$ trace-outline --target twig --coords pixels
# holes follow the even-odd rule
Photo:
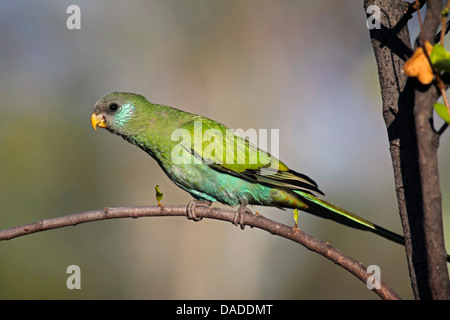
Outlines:
[[[426,88],[416,87],[414,98],[414,108],[413,112],[416,130],[419,166],[419,172],[421,180],[422,205],[423,213],[422,219],[424,239],[426,250],[425,261],[415,262],[427,265],[427,286],[421,298],[426,299],[450,299],[450,284],[445,256],[445,246],[442,215],[442,196],[439,184],[439,177],[437,155],[439,144],[439,137],[434,129],[430,120],[433,116],[433,105],[437,100],[442,91],[443,82],[436,76],[438,91],[433,85]],[[432,41],[441,22],[443,4],[441,0],[428,0],[425,21],[421,27],[422,45],[427,41]]]
[[[415,0],[415,3],[414,8],[416,9],[418,18],[418,21],[420,29],[420,37],[422,44],[423,46],[425,42],[425,39],[423,29],[423,25],[420,12],[420,8],[421,8],[420,4],[418,0]],[[424,52],[426,52],[425,49]]]
[[[416,0],[416,6],[420,29],[420,36],[421,38],[420,45],[427,60],[436,79],[436,84],[439,90],[442,97],[447,110],[449,117],[450,115],[450,105],[447,98],[446,93],[446,86],[442,80],[440,74],[434,67],[430,57],[426,49],[425,44],[426,41],[424,37],[423,26],[419,6],[418,0]],[[448,11],[450,8],[450,1],[448,1],[445,10],[442,12],[446,12],[446,14],[443,13],[441,18],[442,30],[446,29],[445,28],[446,22],[448,15]],[[441,31],[440,35],[440,43],[443,47],[444,43],[444,39],[445,33]],[[443,125],[439,131],[438,130],[440,136],[444,132],[447,127]]]
[[[418,0],[420,1],[416,1],[409,3],[405,3],[407,9],[406,10],[404,14],[404,18],[411,19],[414,12],[415,13],[417,11],[417,7],[419,10],[426,4],[426,0]]]
[[[441,22],[440,43],[443,47],[444,45],[444,41],[445,35],[447,31],[448,26],[446,22],[449,14],[450,6],[450,1],[447,1],[445,8],[442,12]],[[439,89],[440,89],[442,97],[443,97],[445,105],[447,109],[448,114],[450,117],[450,106],[447,100],[446,94],[445,91],[446,90],[445,85],[442,80],[440,76],[437,79]],[[444,128],[443,126],[441,129]]]
[[[436,35],[433,40],[435,44],[439,42],[443,34],[445,36],[449,31],[450,21],[447,21],[445,28],[446,29],[441,29]],[[445,31],[445,32],[442,31],[446,30]]]
[[[8,240],[33,233],[95,221],[110,219],[147,217],[156,216],[186,216],[187,206],[148,206],[141,207],[103,208],[105,209],[85,212],[54,218],[41,220],[36,222],[8,229],[0,230],[0,240]],[[245,214],[241,224],[261,229],[293,241],[298,243],[310,250],[320,254],[351,273],[366,284],[372,274],[367,273],[367,268],[361,263],[351,258],[329,244],[321,241],[309,235],[298,229],[293,228],[266,218],[260,215],[250,214]],[[209,207],[195,207],[195,215],[199,217],[214,219],[233,222],[235,217],[235,211]],[[396,300],[400,299],[397,293],[382,281],[380,281],[380,287],[372,289],[383,299],[392,300]]]
[[[446,27],[447,29],[446,22],[448,17],[450,6],[450,1],[447,1],[446,7],[445,8],[442,13],[441,22],[441,30],[439,34],[440,34],[440,43],[443,47],[444,43],[444,40],[446,32]]]
[[[442,97],[448,113],[450,117],[450,105],[447,98],[446,93],[446,86],[443,81],[439,73],[434,67],[431,61],[431,59],[427,51],[426,50],[424,42],[421,42],[421,47],[427,60],[436,79],[436,85],[439,90]],[[440,128],[444,130],[447,128],[445,127]]]
[[[448,123],[444,123],[441,127],[437,132],[437,133],[440,137],[445,131],[448,127]]]

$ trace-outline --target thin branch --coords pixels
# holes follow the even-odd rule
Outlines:
[[[446,108],[450,117],[450,105],[447,98],[446,93],[447,88],[440,75],[440,74],[433,65],[430,57],[426,49],[425,44],[426,41],[423,34],[423,26],[421,18],[420,9],[418,9],[417,12],[420,28],[420,34],[421,38],[420,45],[427,60],[435,77],[436,81],[436,85],[439,90],[444,102]],[[448,15],[448,11],[450,7],[450,1],[448,1],[445,10],[446,14],[442,13],[442,21],[441,21],[443,30],[445,27],[445,23],[447,19]],[[440,42],[443,47],[444,44],[444,33],[441,33]],[[447,128],[443,126],[440,130],[444,130]],[[416,0],[417,8],[419,5],[418,0]]]
[[[420,30],[420,37],[422,41],[422,46],[425,42],[425,38],[423,29],[423,25],[421,16],[420,11],[420,5],[418,0],[415,0],[415,6],[414,6],[417,12],[418,19]],[[425,54],[426,54],[425,48],[424,50]]]
[[[397,33],[406,26],[409,20],[413,18],[413,14],[417,11],[417,6],[416,2],[406,2],[402,1],[401,5],[403,10],[402,11],[404,12],[396,24],[392,29],[393,33]],[[420,9],[426,4],[426,0],[419,0],[419,9]],[[373,2],[373,0],[365,0],[365,2]]]
[[[434,38],[434,42],[435,44],[439,42],[440,42],[440,41],[442,37],[443,34],[444,36],[449,32],[450,21],[447,21],[446,25],[445,26],[445,32],[443,33],[443,30],[440,30],[436,35]]]
[[[444,45],[444,41],[445,35],[447,32],[447,24],[446,24],[450,7],[450,1],[447,1],[446,7],[445,8],[442,13],[441,22],[441,30],[439,33],[440,44],[443,46]]]
[[[440,136],[444,133],[448,126],[448,123],[444,123],[441,127],[437,132],[438,135]]]
[[[105,209],[85,212],[54,218],[41,220],[36,222],[8,229],[0,230],[0,240],[9,240],[18,237],[48,230],[70,226],[74,226],[83,223],[108,219],[129,218],[149,217],[154,216],[186,216],[187,206],[148,206],[141,207],[103,208]],[[351,258],[329,244],[321,241],[305,233],[297,228],[293,228],[266,218],[260,215],[250,214],[244,214],[242,221],[242,225],[246,225],[267,231],[274,235],[280,236],[298,243],[310,250],[320,254],[351,273],[366,284],[372,274],[367,272],[367,268],[361,263]],[[209,207],[195,207],[195,215],[198,217],[214,219],[231,222],[235,219],[235,211]],[[380,287],[372,289],[383,299],[396,300],[401,298],[387,285],[380,280]]]

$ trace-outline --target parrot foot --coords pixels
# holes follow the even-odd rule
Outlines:
[[[245,226],[244,221],[245,214],[250,214],[252,213],[251,210],[246,207],[248,203],[247,201],[242,201],[238,210],[236,211],[233,223],[235,224],[233,225],[239,225],[242,230],[244,230]]]
[[[207,200],[203,201],[197,200],[192,200],[188,203],[187,208],[187,213],[186,215],[188,219],[193,220],[197,222],[203,219],[203,217],[197,217],[195,213],[195,210],[198,206],[209,207],[211,206],[212,202]]]

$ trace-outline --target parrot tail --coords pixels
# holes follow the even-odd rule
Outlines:
[[[296,190],[295,193],[299,194],[304,198],[303,201],[309,206],[305,211],[320,217],[332,220],[350,227],[356,228],[362,230],[366,230],[392,241],[402,245],[405,245],[404,237],[400,235],[390,231],[371,222],[353,214],[333,204],[311,194]],[[447,261],[450,262],[450,255],[447,255]]]

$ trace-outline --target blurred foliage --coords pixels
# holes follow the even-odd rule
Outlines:
[[[216,119],[233,128],[280,128],[280,157],[289,166],[314,178],[327,195],[327,199],[397,232],[401,230],[397,207],[385,128],[381,115],[377,73],[362,7],[349,0],[329,1],[262,0],[228,1],[219,0],[85,1],[29,1],[5,0],[0,2],[0,198],[0,228],[6,228],[42,219],[113,206],[155,205],[154,185],[158,184],[164,192],[164,204],[186,204],[191,197],[171,183],[148,155],[105,131],[93,132],[89,119],[96,98],[112,91],[129,91],[145,94],[151,101],[167,104]],[[223,222],[207,221],[196,223],[180,218],[149,218],[97,222],[35,234],[0,243],[0,299],[79,299],[242,299],[377,299],[376,295],[352,276],[323,258],[293,243],[254,229],[241,230]],[[328,242],[367,265],[376,264],[381,267],[381,277],[405,298],[412,298],[403,248],[375,236],[300,213],[299,228]],[[450,178],[448,171],[449,140],[446,134],[441,143],[442,187],[448,229]],[[81,290],[68,290],[66,268],[73,263],[81,267]],[[81,8],[81,30],[68,30],[66,8],[74,3]],[[264,215],[293,226],[291,213],[272,208],[254,208]]]

